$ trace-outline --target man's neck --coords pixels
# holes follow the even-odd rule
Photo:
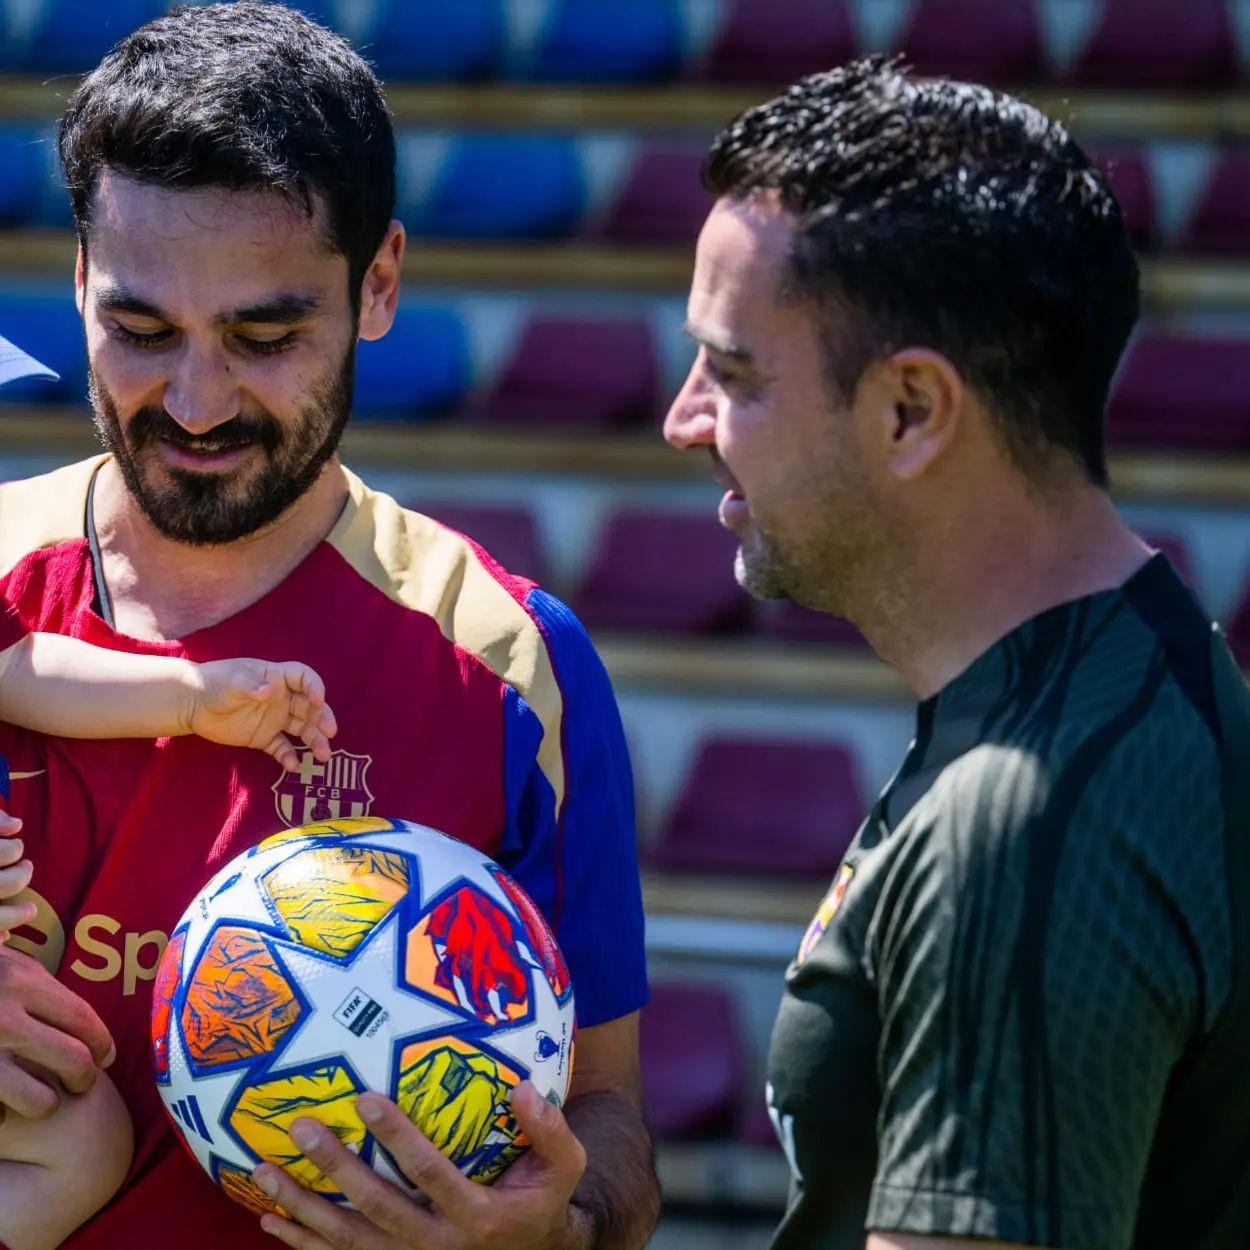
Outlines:
[[[312,487],[278,521],[250,536],[222,546],[192,546],[166,538],[152,526],[125,486],[114,462],[104,464],[95,481],[94,519],[115,625],[120,633],[147,640],[175,640],[218,623],[257,601],[286,578],[330,532],[346,502],[348,491],[346,474],[336,460],[328,464]]]
[[[880,619],[857,622],[879,655],[898,670],[917,697],[924,699],[938,692],[1010,631],[1049,608],[1122,585],[1148,559],[1149,548],[1129,529],[1105,493],[1091,488],[1073,492],[1060,506],[1012,498],[956,518],[918,551],[913,576],[905,577],[879,601],[890,606]]]

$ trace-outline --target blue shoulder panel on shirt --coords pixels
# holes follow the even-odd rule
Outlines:
[[[552,922],[573,979],[579,1025],[586,1027],[612,1020],[640,1008],[647,999],[642,903],[638,873],[632,775],[619,714],[608,676],[580,622],[562,602],[537,588],[529,592],[525,603],[542,630],[561,692],[565,798],[559,819],[551,786],[535,757],[543,731],[539,718],[512,686],[505,689],[504,710],[506,822],[498,856]]]

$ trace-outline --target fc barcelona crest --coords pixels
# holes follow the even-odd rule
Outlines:
[[[288,827],[297,827],[314,822],[368,816],[374,797],[366,783],[368,769],[373,762],[370,756],[335,750],[325,764],[318,763],[309,748],[298,748],[299,767],[294,773],[285,771],[272,787],[279,816]]]

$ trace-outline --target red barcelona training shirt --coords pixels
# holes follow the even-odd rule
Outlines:
[[[580,1025],[603,1023],[641,1007],[646,991],[630,773],[619,718],[607,676],[580,625],[564,605],[529,582],[508,575],[471,541],[350,478],[350,498],[331,533],[282,583],[237,615],[174,643],[146,643],[117,634],[93,608],[95,576],[83,516],[99,458],[0,489],[0,592],[32,628],[69,634],[105,647],[203,660],[243,656],[305,660],[324,676],[341,728],[324,767],[302,750],[299,774],[287,774],[268,756],[190,738],[88,742],[45,737],[0,724],[0,749],[11,769],[11,808],[24,822],[39,917],[14,937],[96,1008],[113,1033],[119,1056],[111,1071],[136,1121],[135,1167],[120,1196],[66,1244],[74,1250],[247,1248],[273,1245],[253,1216],[221,1196],[176,1143],[159,1108],[147,1043],[152,978],[169,931],[207,878],[234,855],[279,829],[329,817],[371,814],[413,820],[444,830],[495,857],[519,879],[554,926],[575,983]]]

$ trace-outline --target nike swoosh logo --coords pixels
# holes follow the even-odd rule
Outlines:
[[[9,777],[10,781],[25,780],[44,775],[47,770],[37,770],[33,771],[13,771],[9,773]]]

